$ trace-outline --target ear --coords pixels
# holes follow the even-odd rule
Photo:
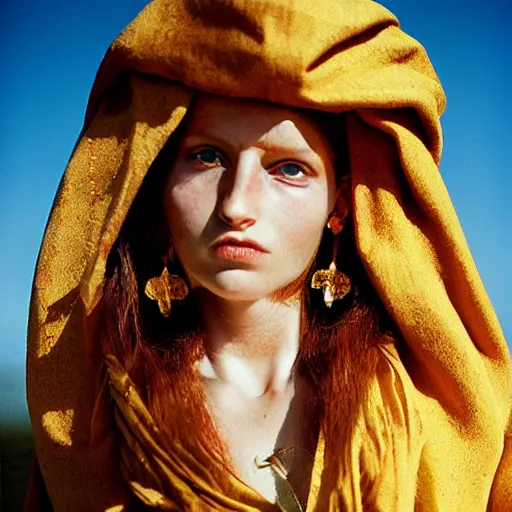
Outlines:
[[[164,256],[164,263],[166,264],[174,262],[175,251],[172,239],[170,239],[168,249],[165,255]]]
[[[351,177],[350,173],[346,173],[348,174],[343,175],[340,181],[340,185],[338,186],[336,204],[335,206],[337,211],[345,216],[349,214],[351,209],[352,192],[351,185]]]
[[[330,216],[337,216],[337,223],[339,227],[339,232],[344,226],[347,218],[351,210],[352,191],[351,186],[351,176],[350,173],[343,175],[338,186],[336,196],[334,207]]]

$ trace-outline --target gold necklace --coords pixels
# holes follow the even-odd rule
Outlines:
[[[276,477],[283,485],[277,488],[281,490],[276,498],[277,504],[282,512],[303,512],[303,509],[288,479],[288,475],[289,473],[280,457],[282,455],[295,448],[292,445],[291,447],[283,448],[276,450],[262,462],[257,455],[254,460],[254,463],[258,469],[262,469],[270,467]]]

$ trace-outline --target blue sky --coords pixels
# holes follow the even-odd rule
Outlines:
[[[81,127],[88,94],[98,65],[110,42],[146,3],[142,0],[34,1],[3,0],[0,7],[0,241],[0,408],[3,418],[25,418],[24,377],[25,339],[28,307],[33,270],[45,224],[58,183]],[[443,119],[445,147],[441,168],[484,282],[509,340],[512,336],[511,300],[512,278],[509,261],[512,250],[512,200],[510,193],[512,186],[509,157],[512,146],[510,123],[511,101],[505,90],[510,88],[510,10],[505,1],[437,0],[414,2],[407,0],[384,0],[384,4],[398,16],[404,29],[422,42],[428,51],[448,95],[448,107]]]

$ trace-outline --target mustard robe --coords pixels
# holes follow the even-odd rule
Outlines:
[[[401,332],[406,345],[400,358],[392,345],[379,349],[379,365],[369,393],[374,416],[360,419],[352,443],[346,447],[347,466],[335,489],[326,495],[322,489],[323,438],[319,438],[307,511],[370,510],[395,511],[457,511],[512,510],[511,363],[507,345],[470,253],[438,168],[442,142],[439,118],[445,106],[444,94],[424,49],[401,30],[395,16],[372,0],[193,0],[153,0],[115,40],[103,60],[91,93],[83,131],[63,177],[47,227],[34,281],[29,324],[27,367],[28,400],[41,473],[55,511],[132,511],[135,494],[147,505],[168,510],[277,510],[233,476],[218,481],[215,466],[178,446],[170,453],[161,449],[158,431],[124,369],[100,352],[95,320],[107,258],[145,173],[199,91],[266,100],[278,104],[345,114],[352,179],[354,229],[358,251],[376,291]],[[362,474],[379,481],[370,494],[362,492]],[[29,511],[41,507],[33,485],[27,502]],[[390,446],[382,443],[385,425],[393,425],[394,438]],[[120,439],[123,461],[114,456]]]

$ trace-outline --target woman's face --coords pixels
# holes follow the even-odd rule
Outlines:
[[[326,136],[315,122],[302,112],[258,102],[204,94],[199,98],[190,115],[177,157],[169,176],[164,195],[165,212],[175,250],[192,286],[202,287],[227,300],[252,301],[271,295],[297,279],[310,264],[317,250],[329,212],[333,209],[336,191],[333,152]]]

